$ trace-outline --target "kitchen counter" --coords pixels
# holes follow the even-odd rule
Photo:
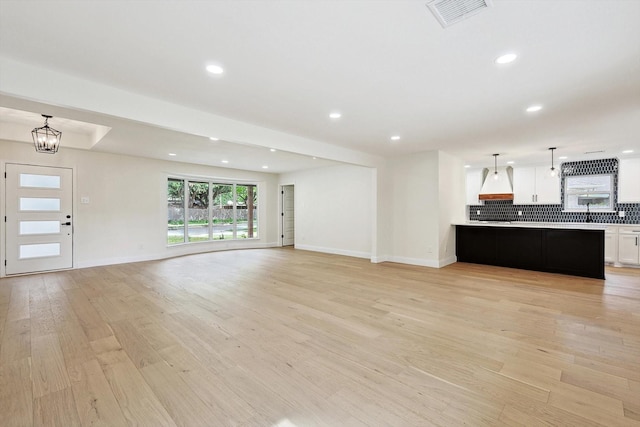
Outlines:
[[[604,279],[604,246],[605,224],[583,223],[502,223],[473,221],[456,225],[456,254],[458,262],[466,262],[565,274],[602,279]]]
[[[506,221],[502,222],[488,221],[473,221],[456,222],[451,225],[460,226],[472,226],[495,227],[535,228],[552,229],[565,229],[588,230],[604,230],[609,226],[614,224],[590,223],[577,223],[541,222],[524,222],[512,221],[510,222]]]

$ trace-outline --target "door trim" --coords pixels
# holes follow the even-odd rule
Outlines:
[[[295,236],[294,241],[291,245],[285,245],[284,242],[284,187],[294,187],[294,213],[295,211],[295,183],[285,183],[279,185],[278,198],[278,215],[279,219],[278,224],[278,236],[279,234],[278,243],[279,241],[278,247],[295,246]],[[294,214],[294,237],[295,235],[295,212]]]

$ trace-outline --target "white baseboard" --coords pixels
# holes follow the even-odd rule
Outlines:
[[[412,265],[422,266],[434,268],[441,268],[445,266],[456,262],[456,257],[451,257],[444,259],[438,260],[415,258],[404,257],[390,256],[386,256],[384,261],[376,261],[379,262],[385,262],[385,261],[405,264]]]
[[[457,262],[457,258],[456,256],[452,256],[447,258],[439,260],[439,268],[444,267],[446,266]]]
[[[390,256],[388,259],[389,262],[401,263],[404,264],[422,266],[434,268],[439,268],[439,264],[437,260],[435,260],[416,258],[403,257],[395,256]]]
[[[169,246],[166,251],[161,253],[122,257],[105,258],[93,260],[79,261],[75,263],[74,269],[94,267],[109,265],[151,261],[172,258],[178,256],[198,254],[212,252],[231,250],[254,249],[270,248],[279,246],[277,242],[253,242],[231,241],[224,246],[213,244],[189,244]]]
[[[372,256],[371,258],[371,262],[373,263],[377,263],[388,262],[390,257],[387,255],[382,255],[380,256]]]
[[[131,263],[139,262],[152,261],[160,259],[168,258],[171,256],[151,255],[140,255],[142,256],[119,257],[109,258],[105,258],[94,260],[89,260],[76,262],[73,269],[77,269],[95,267],[111,265]]]
[[[368,252],[364,252],[347,250],[332,248],[321,247],[309,245],[302,245],[296,244],[295,247],[296,249],[312,251],[317,252],[328,253],[332,254],[348,256],[360,258],[370,258],[371,254]]]

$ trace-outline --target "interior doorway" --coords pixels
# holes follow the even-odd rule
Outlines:
[[[6,215],[5,221],[6,225],[5,243],[6,255],[5,262],[7,275],[47,271],[72,268],[73,264],[72,189],[72,169],[16,164],[6,163],[5,197]]]
[[[294,200],[294,185],[285,185],[281,187],[282,202],[281,213],[282,222],[281,226],[282,230],[282,246],[292,246],[295,242],[295,223]]]

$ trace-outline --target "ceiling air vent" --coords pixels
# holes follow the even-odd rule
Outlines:
[[[426,4],[443,27],[447,27],[473,15],[487,8],[492,6],[491,0],[434,0]]]

